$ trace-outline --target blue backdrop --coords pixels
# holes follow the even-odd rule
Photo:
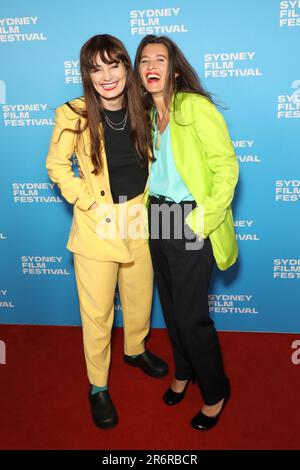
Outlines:
[[[63,201],[57,189],[48,178],[45,166],[55,107],[82,94],[78,61],[80,47],[92,35],[109,32],[123,40],[133,57],[139,41],[146,33],[167,34],[178,43],[199,74],[205,86],[226,109],[222,110],[228,125],[240,165],[240,178],[233,207],[240,255],[238,264],[225,273],[215,272],[209,299],[212,315],[219,330],[244,331],[300,332],[299,307],[300,266],[299,239],[300,226],[299,215],[300,180],[299,163],[300,72],[299,67],[300,21],[300,1],[254,0],[247,2],[216,0],[210,2],[199,0],[156,1],[136,0],[116,0],[110,4],[100,0],[42,2],[38,0],[2,2],[0,22],[1,69],[0,74],[1,190],[0,213],[0,323],[71,325],[81,324],[71,255],[65,247],[72,217],[72,207]],[[155,292],[152,321],[154,327],[164,326],[159,300]],[[121,308],[116,294],[116,324],[121,325]]]

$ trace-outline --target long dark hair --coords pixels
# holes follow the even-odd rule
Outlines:
[[[139,68],[143,50],[148,44],[162,44],[168,49],[169,68],[164,93],[164,98],[166,106],[170,105],[171,100],[174,94],[174,105],[175,107],[176,97],[178,92],[186,92],[198,94],[204,96],[211,102],[213,102],[211,94],[204,89],[196,72],[185,57],[183,53],[176,43],[166,36],[146,35],[141,41],[137,50],[134,65],[134,71],[136,79],[140,86],[141,94],[144,100],[145,106],[148,111],[153,107],[153,101],[150,93],[147,93],[142,83],[139,73]],[[178,74],[177,78],[174,74]]]
[[[108,64],[121,62],[125,66],[126,72],[126,83],[123,98],[123,106],[128,109],[131,128],[131,135],[141,164],[146,164],[150,155],[149,151],[151,143],[151,137],[149,124],[144,106],[133,71],[130,57],[123,43],[115,37],[107,34],[92,36],[82,47],[80,53],[80,65],[84,95],[85,106],[82,108],[77,107],[69,102],[67,103],[70,108],[86,121],[82,127],[80,119],[77,122],[76,129],[72,131],[77,135],[77,146],[83,131],[88,130],[90,134],[90,147],[89,152],[93,165],[94,169],[92,173],[97,174],[103,169],[103,164],[101,153],[104,144],[103,139],[103,132],[99,132],[99,124],[104,124],[104,110],[101,98],[95,89],[91,80],[90,74],[95,68],[95,60],[98,54],[103,62]]]

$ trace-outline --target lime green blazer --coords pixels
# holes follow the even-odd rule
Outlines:
[[[238,255],[238,248],[234,228],[231,204],[238,178],[238,164],[233,145],[228,132],[225,120],[214,104],[202,96],[191,93],[178,93],[174,105],[173,110],[170,114],[170,127],[172,151],[177,169],[187,187],[195,199],[197,206],[187,217],[185,221],[195,233],[204,238],[209,236],[217,265],[221,270],[225,270],[235,263]]]

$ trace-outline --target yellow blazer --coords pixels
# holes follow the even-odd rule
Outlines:
[[[79,118],[83,127],[85,120],[72,111],[65,103],[57,109],[55,115],[55,124],[50,143],[46,164],[49,176],[53,182],[57,184],[63,197],[70,203],[74,205],[73,210],[73,219],[67,246],[70,251],[90,259],[101,261],[113,261],[123,263],[132,262],[132,257],[121,236],[101,238],[97,232],[98,224],[110,224],[109,229],[114,228],[119,235],[118,224],[115,217],[113,200],[110,187],[107,161],[104,148],[102,149],[103,171],[97,175],[92,174],[93,166],[89,154],[90,138],[88,129],[84,130],[80,144],[75,150],[76,134],[66,131],[61,134],[62,129],[75,129]],[[72,170],[71,156],[75,153],[85,179],[77,178]],[[72,100],[71,104],[78,108],[84,108],[85,104],[83,98]],[[101,210],[88,209],[95,201]]]

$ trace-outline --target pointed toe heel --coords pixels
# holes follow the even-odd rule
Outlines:
[[[163,400],[167,405],[171,406],[175,405],[179,403],[184,399],[186,392],[188,386],[191,381],[195,384],[195,379],[189,379],[183,391],[181,392],[175,392],[171,387],[165,392],[163,396]]]
[[[224,401],[221,409],[217,415],[211,417],[204,414],[201,410],[195,415],[191,421],[191,426],[195,429],[201,431],[206,431],[212,429],[218,422],[230,397],[230,390],[224,398]]]

